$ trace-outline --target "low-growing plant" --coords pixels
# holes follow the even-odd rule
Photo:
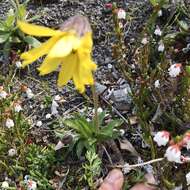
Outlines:
[[[104,121],[106,114],[107,113],[103,112],[98,114],[98,118],[99,128],[96,127],[95,117],[92,121],[88,121],[85,117],[77,115],[76,117],[72,119],[68,119],[64,121],[65,125],[75,130],[76,134],[76,136],[74,140],[74,144],[76,145],[76,153],[79,158],[84,150],[88,150],[92,148],[96,149],[96,146],[100,143],[104,142],[104,141],[113,139],[117,138],[119,134],[117,128],[121,125],[123,121],[119,119],[114,120],[109,122],[110,123],[105,124]]]
[[[5,59],[6,60],[8,60],[9,55],[11,51],[15,50],[17,51],[22,49],[21,47],[27,46],[25,45],[27,44],[33,46],[31,47],[36,47],[40,45],[40,43],[36,38],[28,36],[26,36],[21,32],[18,29],[17,24],[16,26],[17,20],[26,20],[27,18],[27,14],[26,7],[29,0],[26,1],[22,4],[21,4],[17,1],[11,0],[10,2],[13,8],[9,9],[5,19],[1,19],[0,22],[0,44],[2,48],[2,50],[1,52]],[[33,20],[37,17],[35,16],[35,17],[29,19],[32,20]],[[19,45],[19,46],[17,45],[18,43]],[[21,46],[20,47],[20,48],[17,47]]]
[[[87,181],[90,188],[91,189],[97,189],[96,184],[94,183],[96,178],[99,177],[101,170],[101,161],[99,157],[96,153],[95,149],[92,148],[86,152],[86,163],[82,166],[84,170],[84,174],[83,179]]]

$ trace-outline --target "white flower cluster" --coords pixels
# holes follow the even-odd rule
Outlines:
[[[181,154],[181,147],[185,147],[188,151],[190,148],[190,134],[189,132],[184,135],[182,140],[177,144],[173,144],[168,147],[165,153],[165,157],[166,157],[168,161],[172,162],[181,163],[185,162],[190,161],[190,157],[186,157]],[[170,139],[170,133],[167,131],[160,131],[156,133],[153,139],[157,144],[159,146],[166,146]]]

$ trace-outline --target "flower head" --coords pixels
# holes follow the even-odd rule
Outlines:
[[[181,163],[181,152],[179,147],[176,143],[175,145],[172,145],[168,147],[166,151],[165,156],[168,160],[168,161],[172,162]]]
[[[54,100],[52,101],[51,110],[51,114],[53,115],[57,115],[58,113],[57,107],[58,108],[59,107],[58,103]]]
[[[18,69],[22,67],[22,63],[19,61],[18,61],[14,64],[16,64],[16,66]]]
[[[126,11],[122,9],[118,9],[117,14],[118,19],[125,19],[126,17]]]
[[[29,88],[26,89],[26,94],[28,99],[32,99],[34,96],[34,95],[31,89]]]
[[[159,146],[164,146],[168,143],[170,135],[171,134],[167,131],[160,131],[156,133],[153,139],[158,145]]]
[[[5,125],[7,128],[11,128],[14,127],[14,121],[12,119],[8,118],[7,119]]]
[[[7,181],[3,181],[1,187],[4,189],[8,189],[9,187],[9,183]]]
[[[179,64],[173,64],[173,66],[172,64],[168,70],[170,77],[175,77],[179,75],[181,71],[181,66],[183,65]]]
[[[144,45],[148,44],[149,41],[148,41],[147,37],[144,37],[141,41],[142,44]]]
[[[12,157],[16,155],[17,153],[16,149],[12,148],[8,150],[8,156]]]
[[[41,127],[43,123],[42,124],[42,120],[41,122],[40,120],[36,122],[36,126],[39,127]]]
[[[163,52],[165,48],[163,41],[160,41],[159,43],[158,50],[159,52]]]
[[[162,32],[159,27],[160,26],[156,26],[156,28],[154,32],[155,35],[160,36],[162,35]]]
[[[113,5],[112,3],[106,3],[105,6],[105,8],[110,9],[112,9]]]
[[[19,103],[15,103],[14,106],[14,108],[15,112],[19,112],[22,111],[22,108],[20,104]]]
[[[157,79],[154,83],[155,88],[159,88],[160,86],[160,81],[158,80]]]
[[[37,183],[34,181],[30,179],[27,181],[27,190],[36,190],[37,188]]]
[[[158,17],[161,17],[163,15],[162,10],[159,10],[158,13]]]
[[[92,71],[96,70],[96,64],[92,61],[91,57],[92,47],[92,33],[91,28],[89,22],[87,18],[83,16],[74,16],[70,18],[60,26],[60,30],[55,30],[45,27],[35,25],[24,22],[18,21],[18,26],[21,30],[27,34],[37,36],[50,36],[51,38],[40,46],[22,54],[21,55],[21,59],[23,59],[23,67],[33,62],[44,55],[47,55],[43,63],[39,68],[40,74],[43,75],[50,73],[56,70],[60,65],[61,68],[58,79],[58,86],[63,86],[67,84],[70,79],[73,79],[76,87],[81,93],[85,91],[85,85],[90,85],[94,84],[92,73]]]
[[[0,86],[0,99],[5,99],[6,98],[8,94],[6,92],[6,90],[5,92],[3,86]]]

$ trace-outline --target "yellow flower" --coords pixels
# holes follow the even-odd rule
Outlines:
[[[18,21],[18,26],[24,33],[35,36],[48,37],[50,36],[51,38],[38,47],[31,50],[27,52],[21,54],[21,58],[23,61],[23,67],[33,62],[44,55],[47,55],[40,67],[38,69],[41,75],[44,75],[54,71],[60,66],[61,66],[58,78],[58,86],[62,86],[67,84],[70,79],[73,79],[75,86],[82,94],[85,90],[85,85],[93,85],[94,83],[92,72],[96,70],[96,64],[92,60],[91,56],[92,48],[92,34],[90,26],[88,21],[86,17],[80,16],[74,16],[69,19],[61,26],[60,30],[55,30],[45,27],[26,23],[22,21]]]

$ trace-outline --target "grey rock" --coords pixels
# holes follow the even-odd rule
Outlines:
[[[99,96],[101,94],[108,88],[106,86],[101,84],[97,82],[95,84],[96,92]]]
[[[112,93],[110,97],[111,99],[114,103],[117,109],[122,110],[129,110],[131,106],[132,102],[132,99],[130,93],[131,95],[131,90],[130,86],[126,84],[124,87],[126,87],[121,89],[116,90]]]

